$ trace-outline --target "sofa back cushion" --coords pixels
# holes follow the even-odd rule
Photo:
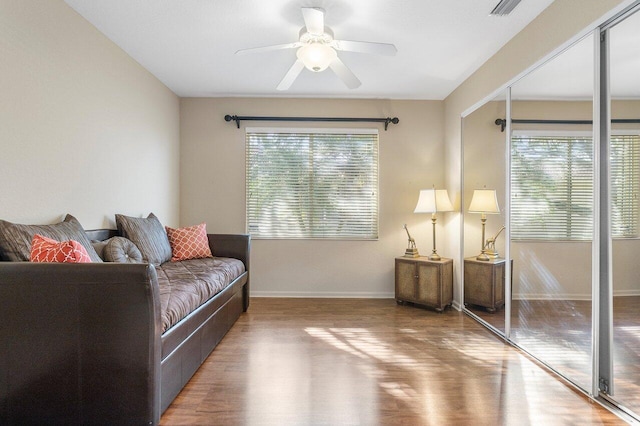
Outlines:
[[[116,214],[116,224],[120,235],[132,241],[140,251],[144,261],[157,266],[170,260],[172,255],[170,244],[167,235],[163,226],[154,214],[151,212],[147,218],[137,218]]]
[[[73,240],[79,242],[86,250],[92,262],[102,262],[102,260],[98,255],[94,249],[82,226],[76,218],[68,214],[62,222],[56,224],[46,225],[31,225],[17,224],[2,220],[0,220],[0,257],[6,260],[15,261],[30,261],[31,247],[33,238],[36,234],[59,241],[64,241]]]

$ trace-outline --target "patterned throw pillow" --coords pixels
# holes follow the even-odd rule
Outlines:
[[[194,226],[176,229],[165,227],[172,251],[172,256],[171,261],[177,261],[201,258],[213,257],[208,241],[206,230],[206,223]]]
[[[82,244],[73,240],[59,242],[55,240],[36,234],[33,238],[31,246],[30,262],[46,262],[69,263],[90,263],[91,259],[87,251]]]

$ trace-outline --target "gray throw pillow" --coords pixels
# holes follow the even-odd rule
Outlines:
[[[29,225],[17,224],[2,220],[0,220],[0,252],[2,252],[2,257],[11,261],[29,261],[30,257],[31,245],[34,235],[38,234],[61,242],[71,240],[76,241],[83,245],[90,257],[92,262],[102,262],[102,259],[97,254],[79,221],[71,215],[67,214],[63,222],[49,225]]]
[[[143,257],[140,251],[132,241],[123,237],[113,237],[108,240],[103,252],[104,254],[104,260],[109,262],[128,263],[143,263]]]
[[[132,241],[140,251],[144,261],[157,266],[170,260],[172,255],[171,248],[167,235],[163,226],[154,214],[151,212],[147,218],[137,218],[116,214],[116,224],[120,235]]]
[[[103,261],[105,260],[104,253],[104,249],[108,243],[110,239],[108,239],[103,241],[99,240],[91,240],[91,243],[94,249],[98,255]]]

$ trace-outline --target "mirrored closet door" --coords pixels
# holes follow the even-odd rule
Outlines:
[[[511,86],[511,176],[510,246],[513,263],[513,293],[511,309],[511,340],[584,389],[591,389],[592,371],[592,258],[594,180],[593,103],[594,60],[594,41],[592,35],[585,38]]]
[[[640,77],[640,1],[527,74],[491,100],[462,117],[463,211],[462,241],[464,305],[465,312],[521,348],[590,395],[613,404],[640,421]],[[506,268],[499,272],[500,259]]]
[[[463,232],[464,248],[464,305],[468,311],[504,336],[505,330],[505,291],[504,282],[505,266],[504,253],[505,247],[503,230],[505,222],[504,212],[506,180],[504,164],[507,142],[507,136],[500,126],[495,125],[496,118],[504,118],[506,113],[506,94],[502,93],[480,107],[463,119],[463,160],[464,174],[462,203],[464,226]]]
[[[608,38],[609,56],[610,116],[611,120],[609,140],[610,174],[609,200],[610,208],[610,231],[612,259],[612,310],[613,330],[612,361],[613,381],[609,385],[608,394],[623,406],[636,413],[640,413],[640,196],[640,69],[640,12],[636,12],[613,26],[604,35]]]

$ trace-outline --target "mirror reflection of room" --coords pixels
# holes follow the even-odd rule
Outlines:
[[[511,339],[585,389],[590,389],[592,371],[591,353],[592,331],[592,265],[594,150],[592,133],[594,64],[593,53],[593,36],[588,36],[513,85],[512,90],[511,178],[510,245],[513,262],[513,294],[511,308]]]
[[[505,242],[502,230],[505,223],[504,215],[506,178],[505,171],[506,135],[494,123],[496,117],[504,117],[506,110],[506,102],[504,92],[463,118],[464,193],[462,207],[464,216],[464,263],[463,267],[464,303],[467,310],[502,334],[505,334],[505,319],[504,260]]]
[[[613,322],[613,382],[609,394],[624,406],[640,414],[640,317],[639,313],[640,299],[640,214],[639,188],[640,184],[640,78],[640,13],[637,12],[609,30],[610,62],[611,134],[609,142],[611,175],[610,198],[611,210]]]

